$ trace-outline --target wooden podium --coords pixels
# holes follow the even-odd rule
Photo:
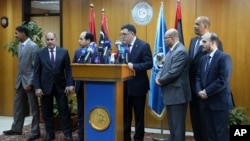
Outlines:
[[[76,64],[71,64],[72,68],[72,75],[74,80],[80,80],[84,81],[84,86],[85,94],[84,99],[85,103],[84,112],[85,112],[84,119],[84,124],[85,128],[84,135],[85,141],[96,141],[100,140],[105,141],[123,141],[123,130],[124,132],[123,123],[123,81],[131,78],[134,76],[134,72],[130,70],[126,64]]]

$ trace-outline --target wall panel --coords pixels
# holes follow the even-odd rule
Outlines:
[[[2,74],[0,78],[0,87],[1,91],[0,96],[1,96],[0,103],[0,115],[7,115],[9,116],[13,114],[13,102],[15,93],[14,92],[16,74],[17,64],[17,57],[11,57],[13,56],[9,53],[2,47],[0,47],[0,74]],[[9,17],[8,18],[9,23],[8,27],[4,29],[1,26],[0,33],[0,44],[1,46],[6,43],[10,43],[8,42],[13,38],[15,31],[15,27],[21,24],[22,18],[22,13],[19,11],[23,11],[22,10],[21,6],[22,4],[20,0],[2,0],[1,3],[0,13],[0,17],[5,16]]]

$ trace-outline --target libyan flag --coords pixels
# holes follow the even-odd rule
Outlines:
[[[100,34],[99,43],[99,45],[101,41],[104,41],[109,40],[108,33],[107,21],[104,9],[102,10],[102,14],[101,29]]]
[[[182,21],[181,6],[180,1],[177,1],[176,12],[175,27],[175,29],[177,29],[179,33],[179,38],[180,42],[184,45],[183,31],[182,28]]]
[[[94,35],[94,40],[96,43],[96,37],[95,22],[95,15],[93,5],[90,5],[90,9],[89,20],[89,28],[90,32]]]

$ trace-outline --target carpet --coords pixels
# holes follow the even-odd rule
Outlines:
[[[4,135],[0,135],[0,141],[25,141],[29,138],[30,134],[30,125],[25,125],[23,129],[23,134],[21,135],[8,136]],[[144,141],[153,141],[153,139],[161,138],[163,137],[159,134],[151,133],[145,133],[145,136]],[[60,131],[56,131],[56,137],[55,141],[65,141],[65,139],[64,134]],[[41,135],[41,137],[35,141],[43,141],[43,140],[45,136],[45,131],[44,124],[42,123],[40,123]],[[72,133],[74,141],[77,137],[77,130],[75,130]],[[194,141],[193,137],[191,136],[186,136],[186,141]],[[167,138],[168,135],[164,135],[163,138]],[[133,137],[133,133],[132,132],[131,137]]]

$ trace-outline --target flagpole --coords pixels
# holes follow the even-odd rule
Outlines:
[[[168,141],[168,140],[164,138],[163,129],[163,120],[161,120],[161,131],[160,138],[153,138],[152,137],[153,141]]]

